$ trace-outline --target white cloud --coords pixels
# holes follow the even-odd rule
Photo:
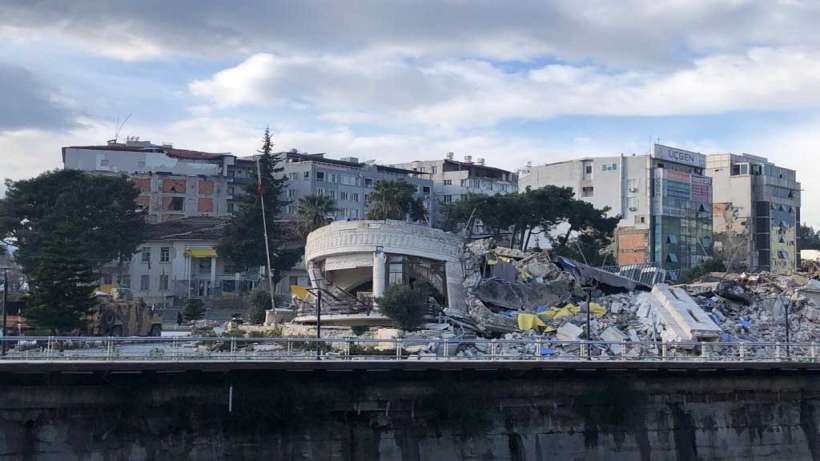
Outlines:
[[[483,60],[450,60],[419,62],[398,58],[374,61],[369,53],[341,57],[315,56],[280,57],[269,54],[256,54],[234,67],[218,72],[210,79],[193,81],[190,86],[192,92],[220,106],[307,104],[322,118],[343,123],[371,123],[386,126],[407,125],[457,128],[492,125],[506,119],[540,119],[564,115],[649,116],[691,114],[708,114],[744,110],[788,110],[820,107],[820,53],[798,49],[753,48],[742,54],[709,56],[694,61],[691,67],[670,72],[636,71],[613,73],[597,67],[555,64],[509,72]]]

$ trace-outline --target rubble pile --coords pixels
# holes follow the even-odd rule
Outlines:
[[[725,342],[747,341],[752,342],[782,342],[786,340],[786,318],[788,313],[790,341],[809,343],[817,340],[820,332],[820,282],[802,275],[746,274],[732,274],[714,273],[703,277],[701,281],[684,286],[696,301],[722,330],[720,341]]]
[[[617,290],[619,284],[593,283],[579,278],[578,274],[554,263],[546,252],[527,252],[494,246],[491,238],[467,243],[462,262],[465,270],[466,311],[445,310],[446,320],[462,335],[501,339],[493,353],[500,355],[578,355],[584,343],[560,344],[575,341],[591,340],[592,355],[640,353],[640,347],[628,343],[678,342],[685,350],[686,344],[702,341],[729,342],[781,342],[786,340],[785,318],[788,311],[791,342],[813,342],[820,331],[820,282],[801,275],[782,276],[767,274],[709,274],[696,283],[671,287],[660,283],[649,292]],[[460,348],[456,353],[462,357],[490,351]],[[542,351],[536,351],[533,339],[541,343]],[[622,344],[595,344],[596,341]],[[589,311],[589,335],[586,329]]]

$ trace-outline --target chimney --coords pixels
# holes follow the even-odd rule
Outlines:
[[[447,152],[446,155],[446,159],[449,160],[453,160],[454,158],[454,153],[452,152]]]
[[[464,158],[464,163],[472,163],[472,156],[470,155],[465,155]]]
[[[481,165],[481,166],[485,165],[485,158],[477,158],[476,163],[478,164],[476,165]]]

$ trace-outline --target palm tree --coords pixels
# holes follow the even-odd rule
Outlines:
[[[330,223],[332,220],[330,216],[336,211],[336,202],[328,196],[312,195],[298,199],[297,208],[299,232],[304,238],[311,232]]]
[[[414,221],[422,221],[426,219],[426,210],[422,199],[416,196],[416,187],[403,181],[380,181],[375,184],[374,189],[369,195],[369,206],[368,219],[379,220],[391,219],[396,220],[403,220],[408,216]]]

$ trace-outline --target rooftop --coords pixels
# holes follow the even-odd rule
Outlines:
[[[109,151],[130,152],[141,153],[150,152],[163,153],[173,158],[189,160],[218,160],[226,156],[233,155],[229,153],[214,153],[201,151],[182,149],[177,149],[170,145],[155,145],[147,141],[134,140],[129,138],[125,143],[111,142],[104,145],[68,146],[62,148],[63,156],[64,160],[66,149],[98,150]]]

